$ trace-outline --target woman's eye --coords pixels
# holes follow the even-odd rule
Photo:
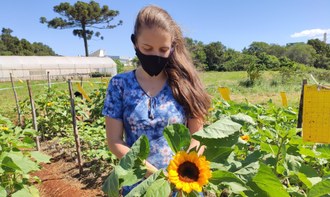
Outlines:
[[[161,50],[159,51],[164,53],[168,51],[168,49],[159,49]]]

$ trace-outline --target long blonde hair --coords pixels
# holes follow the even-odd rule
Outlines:
[[[203,120],[208,113],[211,101],[210,97],[204,89],[197,72],[192,62],[191,56],[185,46],[185,41],[180,28],[168,13],[163,9],[159,7],[151,5],[143,8],[138,14],[135,23],[134,30],[135,38],[138,36],[141,28],[159,28],[170,33],[172,37],[172,42],[173,52],[170,57],[170,63],[165,67],[165,71],[168,77],[168,81],[175,99],[183,106],[187,116],[190,118],[195,118]]]

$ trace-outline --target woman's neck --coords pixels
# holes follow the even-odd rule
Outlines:
[[[167,76],[165,72],[163,70],[159,75],[155,76],[151,76],[146,72],[144,70],[141,66],[136,69],[137,74],[140,79],[146,80],[149,81],[153,81],[166,80],[167,78]]]

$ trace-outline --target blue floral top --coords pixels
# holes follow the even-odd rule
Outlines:
[[[163,128],[170,124],[177,123],[186,124],[186,116],[183,108],[174,98],[169,84],[166,82],[164,86],[156,96],[150,97],[140,86],[135,75],[135,70],[129,72],[116,75],[110,80],[106,96],[102,113],[104,115],[122,121],[125,129],[125,140],[128,146],[131,146],[143,133],[148,137],[150,145],[150,153],[147,160],[158,169],[166,168],[172,158],[173,153],[163,135]]]

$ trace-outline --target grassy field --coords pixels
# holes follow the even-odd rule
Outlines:
[[[280,92],[284,91],[287,95],[289,105],[293,107],[297,107],[299,102],[301,89],[301,83],[302,79],[297,79],[293,82],[283,84],[281,83],[279,74],[275,72],[264,72],[261,80],[256,83],[253,87],[246,87],[239,84],[248,78],[246,72],[201,72],[200,76],[208,92],[215,98],[220,98],[217,88],[221,86],[228,87],[231,93],[230,96],[233,101],[240,102],[244,102],[247,100],[252,103],[262,104],[268,102],[270,99],[279,106],[281,102]],[[13,92],[10,82],[0,83],[0,114],[1,114],[13,120],[17,117],[15,110],[15,101]],[[21,101],[29,98],[26,82],[15,81],[15,85],[18,98]],[[102,81],[101,78],[92,78],[83,80],[83,87],[87,93],[101,85]],[[34,96],[47,90],[48,85],[46,81],[32,81],[31,84],[32,88],[32,92]],[[62,91],[68,91],[68,83],[65,81],[54,81],[52,86]],[[74,90],[77,90],[77,84],[79,81],[73,81]]]

